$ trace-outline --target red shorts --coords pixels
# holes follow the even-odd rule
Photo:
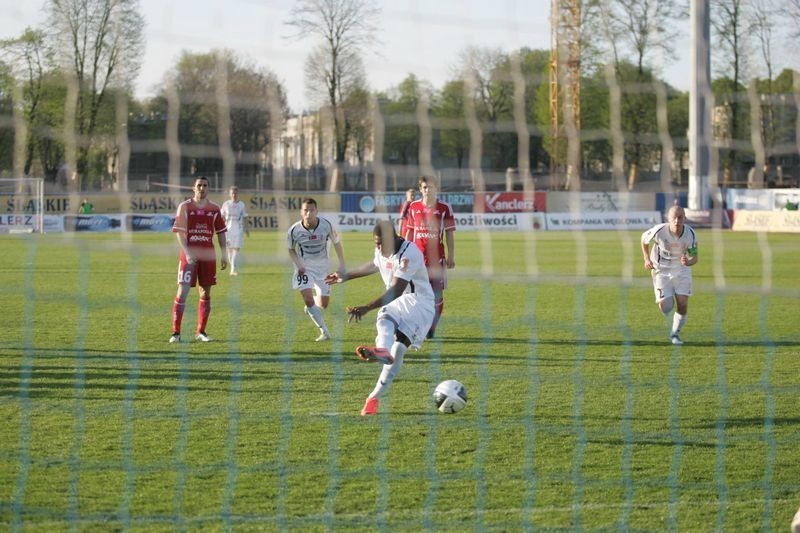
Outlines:
[[[216,284],[216,259],[197,259],[192,265],[188,264],[183,253],[181,253],[179,262],[177,283],[180,285],[187,284],[194,288],[198,284],[202,287],[211,286]]]

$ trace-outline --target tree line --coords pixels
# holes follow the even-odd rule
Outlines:
[[[48,181],[83,190],[126,186],[115,181],[153,175],[168,179],[201,174],[221,174],[226,183],[272,171],[272,156],[291,114],[283,85],[275,73],[225,49],[199,53],[185,52],[168,71],[153,98],[137,99],[132,90],[143,56],[145,23],[136,0],[46,0],[47,29],[26,28],[18,37],[0,42],[0,176],[44,176]],[[397,86],[378,91],[370,89],[362,60],[379,35],[379,8],[373,0],[298,0],[286,25],[296,30],[295,39],[314,39],[315,45],[304,66],[309,100],[333,131],[326,188],[341,188],[340,174],[348,164],[367,170],[376,164],[412,167],[422,172],[441,167],[502,171],[513,166],[546,173],[562,157],[566,146],[551,133],[550,50],[470,47],[454,58],[451,79],[438,88],[410,72]],[[655,56],[670,57],[677,28],[686,20],[685,7],[673,0],[585,0],[580,3],[580,158],[582,179],[613,177],[616,187],[634,188],[641,172],[661,174],[663,179],[680,179],[681,162],[688,156],[689,95],[667,84],[653,65]],[[798,75],[790,69],[776,69],[775,53],[781,20],[791,20],[787,36],[800,37],[800,0],[712,0],[714,124],[722,180],[740,181],[754,165],[797,166]]]

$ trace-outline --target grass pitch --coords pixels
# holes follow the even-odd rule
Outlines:
[[[378,275],[336,286],[326,316],[334,340],[315,344],[316,331],[289,285],[290,270],[283,234],[256,234],[245,243],[243,276],[233,278],[221,273],[208,330],[216,342],[168,344],[178,249],[172,235],[36,235],[0,237],[0,293],[4,315],[0,347],[0,528],[33,530],[223,530],[484,531],[607,529],[706,531],[785,530],[800,502],[800,416],[798,410],[800,363],[798,236],[700,232],[700,255],[682,348],[671,346],[640,256],[637,232],[457,234],[457,267],[451,274],[438,337],[409,355],[378,416],[363,419],[358,413],[378,374],[379,366],[358,361],[352,348],[374,339],[374,311],[361,324],[347,324],[343,308],[373,299],[382,289]],[[436,413],[430,395],[439,380],[462,380],[470,396],[466,409],[454,416]],[[373,251],[369,233],[346,233],[343,242],[350,267],[369,260]],[[184,340],[194,330],[197,294],[192,291],[184,318]]]

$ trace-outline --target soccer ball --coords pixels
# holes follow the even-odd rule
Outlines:
[[[461,410],[466,406],[467,400],[467,393],[463,384],[456,380],[447,380],[438,384],[433,394],[435,404],[438,410],[443,413],[455,413]]]

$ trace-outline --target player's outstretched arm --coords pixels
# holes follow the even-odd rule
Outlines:
[[[347,307],[346,311],[348,315],[348,322],[356,321],[360,321],[363,316],[371,310],[382,307],[402,295],[408,285],[408,281],[400,278],[395,277],[387,290],[379,297],[366,305],[362,306]]]
[[[334,272],[327,275],[325,279],[326,284],[331,285],[358,278],[367,276],[372,274],[378,272],[378,268],[371,262],[362,265],[351,271],[342,273],[343,272]]]

